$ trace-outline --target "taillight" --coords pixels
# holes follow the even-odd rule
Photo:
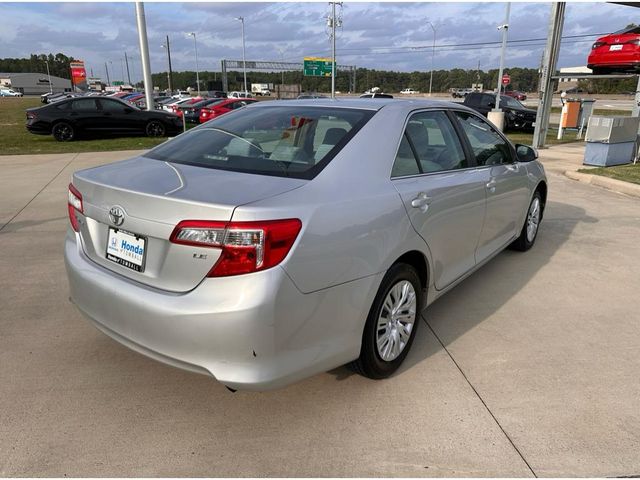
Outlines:
[[[634,40],[630,40],[626,42],[625,43],[625,44],[640,45],[640,39],[632,39]]]
[[[592,45],[592,49],[595,49],[600,47],[606,45],[606,42],[598,41]]]
[[[188,220],[180,222],[175,228],[170,237],[171,242],[177,244],[217,248],[222,250],[220,257],[207,276],[212,277],[218,277],[236,275],[254,272],[270,268],[277,265],[286,257],[294,243],[303,223],[298,219],[284,219],[279,220],[248,222],[217,222]]]
[[[76,211],[83,213],[83,205],[82,196],[80,192],[71,184],[69,184],[68,191],[68,212],[71,225],[74,231],[79,232],[80,229],[79,222],[76,215]]]

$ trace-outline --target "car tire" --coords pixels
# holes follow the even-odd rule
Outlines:
[[[162,137],[166,135],[166,129],[164,125],[161,121],[157,120],[153,120],[148,122],[145,128],[145,132],[148,137]]]
[[[52,128],[52,135],[57,141],[64,142],[73,141],[75,138],[75,132],[74,127],[70,124],[66,122],[59,122],[54,124]]]
[[[420,319],[423,301],[422,284],[414,267],[404,263],[399,263],[394,265],[387,271],[381,283],[367,318],[363,333],[360,355],[358,359],[350,363],[349,367],[356,372],[371,379],[381,379],[389,377],[399,368],[410,350]],[[390,309],[398,309],[394,315]]]
[[[509,245],[509,248],[519,251],[527,251],[534,245],[543,215],[544,205],[540,191],[536,190],[528,208],[523,227],[519,236],[516,240]]]

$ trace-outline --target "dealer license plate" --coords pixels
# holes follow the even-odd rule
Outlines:
[[[146,238],[126,231],[109,227],[107,243],[106,258],[118,264],[141,273],[144,269],[146,254]]]
[[[623,46],[624,45],[611,45],[609,49],[611,51],[617,51],[622,50]]]

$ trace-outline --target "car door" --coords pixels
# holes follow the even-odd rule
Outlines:
[[[414,113],[408,118],[392,171],[392,182],[401,197],[414,229],[426,242],[433,258],[433,278],[437,289],[444,289],[475,266],[475,251],[482,228],[485,210],[485,180],[482,173],[473,168],[472,155],[461,141],[458,133],[448,114],[443,111],[422,111]]]
[[[464,112],[455,112],[455,116],[458,120],[473,152],[478,172],[486,181],[485,187],[487,197],[485,218],[476,253],[476,261],[480,262],[503,248],[518,235],[522,226],[523,211],[527,208],[529,199],[529,189],[526,168],[520,165],[510,143],[486,121],[475,114]]]
[[[66,110],[66,114],[75,126],[86,131],[95,131],[104,128],[104,122],[97,105],[95,98],[79,98],[70,102],[70,107]]]
[[[134,109],[119,101],[100,97],[99,101],[101,108],[101,113],[106,130],[107,129],[114,132],[129,132],[144,129],[139,124],[143,123],[135,113]]]

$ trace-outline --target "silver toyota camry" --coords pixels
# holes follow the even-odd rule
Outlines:
[[[548,195],[544,169],[532,148],[511,143],[487,121],[462,105],[443,102],[376,99],[269,101],[233,111],[162,144],[139,157],[74,173],[68,192],[69,228],[64,249],[72,301],[98,329],[134,350],[171,365],[212,376],[231,389],[270,390],[347,363],[369,378],[386,378],[396,370],[409,352],[424,308],[506,247],[526,251],[534,244]]]

